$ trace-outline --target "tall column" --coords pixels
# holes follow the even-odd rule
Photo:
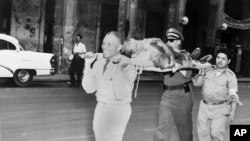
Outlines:
[[[206,42],[206,47],[214,47],[216,35],[217,30],[219,29],[223,21],[224,6],[225,0],[210,0],[209,3],[209,9],[208,24]]]
[[[138,1],[139,0],[129,0],[129,7],[128,14],[129,18],[128,16],[130,26],[129,26],[130,28],[129,29],[128,38],[133,37],[134,37],[135,31],[136,31],[137,19],[136,21],[137,17]]]
[[[118,32],[120,32],[124,38],[125,35],[125,25],[127,17],[127,8],[128,10],[127,5],[127,0],[120,0],[119,3],[119,8],[118,23]]]
[[[120,0],[119,7],[118,25],[118,30],[122,35],[125,38],[129,38],[134,36],[136,28],[136,24],[138,4],[138,0]],[[125,37],[126,36],[128,37]]]
[[[63,10],[62,29],[62,34],[61,39],[63,39],[63,43],[61,47],[60,48],[59,64],[59,71],[62,72],[67,72],[69,67],[69,62],[67,58],[72,52],[74,36],[75,27],[76,27],[78,21],[77,14],[77,0],[64,0]],[[60,41],[59,42],[60,44]]]
[[[182,32],[182,28],[179,23],[180,23],[181,18],[185,15],[186,1],[187,0],[169,0],[169,4],[168,19],[168,24],[167,28],[171,28],[172,27],[178,29]]]

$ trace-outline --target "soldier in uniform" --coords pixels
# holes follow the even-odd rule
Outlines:
[[[237,103],[242,104],[239,102],[239,98],[237,94],[238,88],[237,79],[234,73],[228,67],[229,62],[230,64],[231,59],[230,50],[226,49],[221,49],[217,51],[216,60],[216,68],[211,68],[205,71],[201,71],[200,74],[194,77],[193,81],[195,86],[202,86],[202,99],[200,103],[197,121],[197,125],[198,135],[200,141],[224,141],[224,135],[226,128],[226,124],[228,121],[231,122],[234,120],[236,112]]]
[[[181,141],[192,141],[192,111],[193,103],[192,94],[190,90],[190,86],[189,82],[191,81],[191,76],[192,72],[190,70],[186,70],[176,71],[181,64],[176,64],[172,72],[164,75],[164,92],[160,103],[159,110],[159,117],[158,126],[155,133],[154,138],[155,141],[169,141],[174,134],[176,138]],[[166,45],[172,48],[176,52],[181,53],[181,44],[184,39],[183,35],[176,29],[171,28],[166,31],[167,42]],[[189,67],[189,62],[182,62],[182,66]],[[178,132],[174,131],[176,126],[177,131]]]

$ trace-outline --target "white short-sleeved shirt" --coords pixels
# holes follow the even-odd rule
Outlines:
[[[73,50],[73,54],[78,54],[82,57],[80,58],[84,58],[83,54],[86,53],[86,47],[83,43],[79,42],[80,43],[76,43],[74,46]]]

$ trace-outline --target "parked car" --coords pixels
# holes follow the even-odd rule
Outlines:
[[[25,87],[29,86],[32,80],[35,75],[39,76],[46,75],[52,75],[56,73],[57,69],[57,61],[55,55],[50,53],[44,53],[31,51],[27,51],[22,47],[17,39],[11,36],[4,34],[0,34],[0,78],[12,78],[17,86],[24,87]]]

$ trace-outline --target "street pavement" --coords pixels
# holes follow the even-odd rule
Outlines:
[[[30,87],[26,88],[21,88],[10,85],[0,85],[0,98],[1,136],[0,141],[94,141],[94,137],[92,129],[92,124],[93,114],[96,102],[94,95],[89,95],[84,92],[82,88],[69,88],[67,81],[43,81],[39,80],[32,83]],[[124,136],[124,141],[152,141],[155,128],[156,128],[158,108],[162,93],[161,83],[156,81],[143,81],[139,83],[138,95],[137,98],[133,98],[132,106],[133,112]],[[239,93],[243,106],[238,108],[237,115],[234,124],[250,124],[250,97],[249,93],[250,87],[250,83],[239,83]],[[201,97],[200,95],[200,87],[193,87],[194,94],[193,121],[194,131],[193,129],[194,141],[198,141],[196,127],[196,120],[198,109],[198,105]],[[227,132],[226,141],[229,141]]]

